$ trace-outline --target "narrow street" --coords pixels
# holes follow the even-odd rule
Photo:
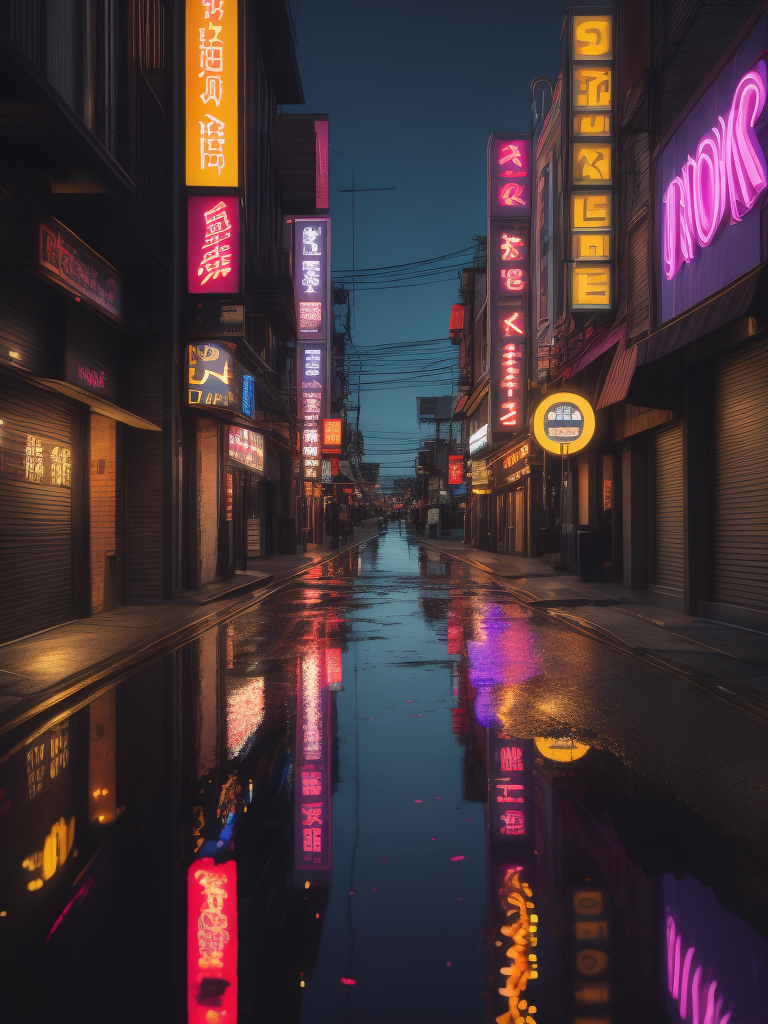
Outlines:
[[[189,999],[211,1007],[205,1020],[262,1024],[451,1021],[656,1021],[674,1010],[719,1024],[764,1021],[768,981],[768,826],[765,813],[768,748],[762,723],[681,678],[579,633],[518,601],[487,574],[392,525],[385,536],[346,550],[134,675],[104,681],[84,699],[62,701],[30,719],[29,732],[0,753],[0,810],[4,817],[0,909],[5,975],[3,1020],[121,1021],[182,1019]],[[217,975],[186,973],[202,941]]]

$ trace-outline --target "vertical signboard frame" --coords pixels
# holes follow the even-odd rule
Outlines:
[[[614,49],[614,18],[605,8],[574,8],[570,14],[566,41],[568,102],[563,105],[566,123],[564,154],[568,185],[569,251],[567,258],[570,266],[569,285],[572,312],[611,312],[615,304],[615,195],[616,169],[614,144],[616,80]]]
[[[527,393],[530,323],[530,238],[532,199],[531,190],[531,133],[493,133],[489,139],[487,188],[488,202],[488,330],[491,358],[491,397],[490,410],[491,440],[518,433],[525,428],[527,413]]]

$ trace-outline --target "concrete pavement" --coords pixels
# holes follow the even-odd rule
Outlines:
[[[576,576],[560,572],[538,560],[492,553],[471,548],[456,538],[423,541],[428,547],[461,560],[492,575],[496,583],[508,589],[521,601],[583,633],[642,658],[652,664],[672,670],[689,682],[704,688],[768,724],[768,635],[702,619],[663,607],[653,601],[653,595],[605,583],[584,583]]]
[[[135,671],[268,596],[297,576],[379,535],[375,523],[356,528],[356,540],[333,551],[328,544],[321,548],[313,546],[306,554],[270,556],[251,561],[248,572],[182,594],[162,605],[122,606],[115,610],[76,620],[0,645],[0,735],[8,733],[65,698],[71,697],[109,679]]]

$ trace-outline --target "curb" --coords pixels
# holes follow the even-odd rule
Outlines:
[[[657,668],[673,673],[683,680],[704,690],[723,702],[743,712],[764,725],[768,725],[768,699],[743,688],[731,689],[723,686],[714,678],[699,674],[645,648],[636,647],[604,627],[586,621],[573,614],[542,604],[536,596],[505,581],[495,570],[471,558],[445,551],[427,541],[421,542],[446,556],[462,561],[492,576],[497,585],[501,586],[534,611],[546,616],[579,633],[604,644],[619,652],[636,657]],[[722,652],[718,652],[723,656],[729,656]]]
[[[92,664],[85,669],[54,684],[56,692],[35,702],[33,707],[18,712],[11,720],[0,722],[0,736],[4,736],[77,693],[108,679],[110,687],[196,638],[208,629],[246,611],[249,607],[257,605],[305,573],[336,558],[339,554],[365,545],[377,535],[350,542],[342,551],[336,550],[315,561],[281,577],[271,585],[262,587],[256,592],[238,593],[237,599],[146,644],[125,648],[117,656]],[[0,764],[24,745],[23,740],[0,753]],[[71,714],[78,708],[69,708],[66,713]],[[225,594],[215,600],[226,601]],[[88,694],[88,701],[94,695]]]

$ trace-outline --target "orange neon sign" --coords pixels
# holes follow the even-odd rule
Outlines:
[[[235,187],[239,185],[238,54],[238,0],[186,0],[186,185],[191,186]]]

